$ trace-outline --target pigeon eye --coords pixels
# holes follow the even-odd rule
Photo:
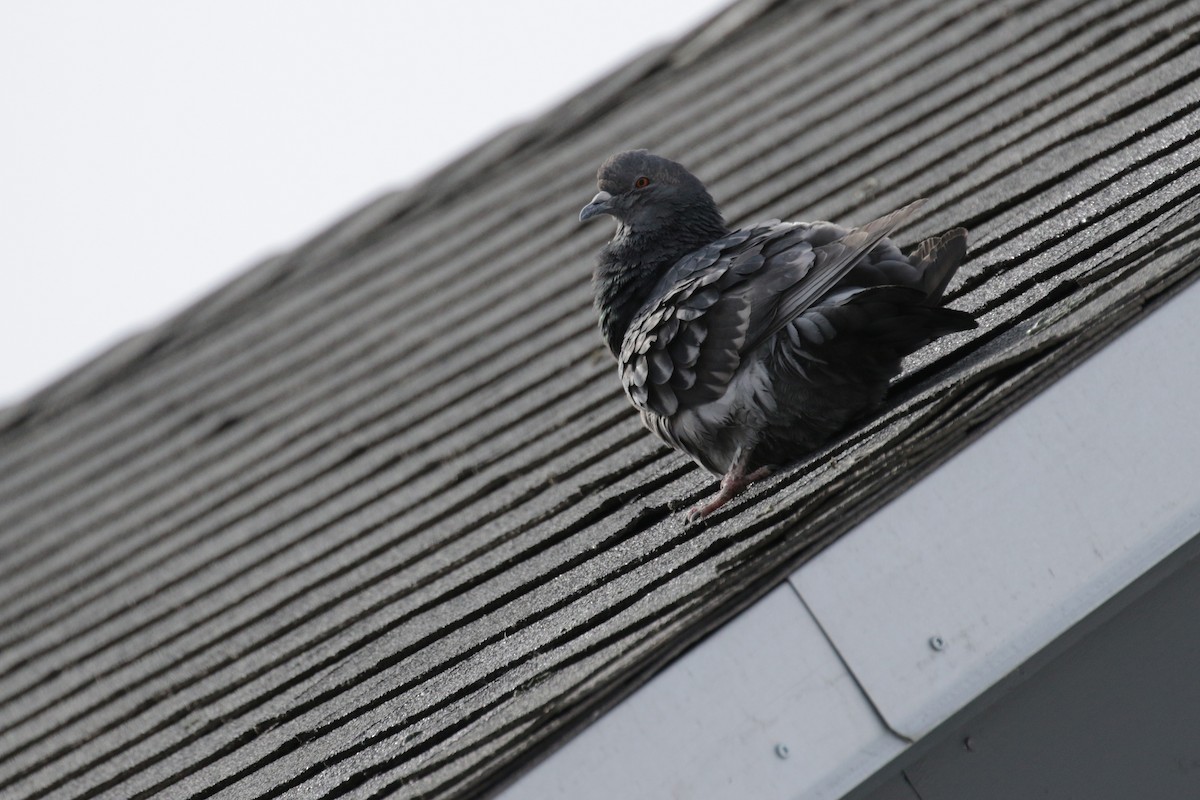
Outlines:
[[[643,176],[636,178],[634,185],[635,188],[640,189],[647,187],[650,183],[650,178]]]

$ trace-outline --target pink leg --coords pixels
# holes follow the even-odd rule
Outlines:
[[[748,485],[753,482],[768,477],[771,473],[769,468],[763,467],[748,475],[743,475],[743,467],[739,464],[735,464],[723,478],[718,493],[707,503],[694,506],[687,513],[687,519],[689,523],[696,522],[705,518],[729,502]]]

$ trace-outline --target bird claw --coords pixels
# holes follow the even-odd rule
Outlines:
[[[689,509],[686,513],[685,517],[688,524],[692,524],[701,521],[727,502],[726,500],[714,501],[704,504],[698,504]]]
[[[732,471],[724,476],[722,480],[720,490],[708,503],[694,505],[686,514],[686,522],[690,524],[701,521],[725,505],[751,483],[770,476],[771,472],[770,468],[764,466],[747,476],[740,471]]]

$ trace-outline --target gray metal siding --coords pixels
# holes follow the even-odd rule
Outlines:
[[[1200,649],[1200,548],[1192,546],[1174,574],[978,714],[947,726],[932,737],[939,742],[918,758],[901,761],[889,784],[907,781],[922,800],[1053,798],[1057,800],[1125,800],[1142,797],[1157,800],[1192,800],[1200,794]],[[863,800],[892,800],[891,789],[882,789]]]

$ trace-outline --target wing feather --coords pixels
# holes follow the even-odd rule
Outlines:
[[[636,408],[669,417],[681,407],[696,407],[723,395],[746,357],[785,328],[797,356],[820,365],[820,357],[808,358],[805,349],[818,349],[836,336],[836,329],[822,314],[801,315],[831,291],[882,240],[920,208],[919,201],[852,231],[825,224],[772,223],[736,232],[685,257],[668,272],[654,293],[655,298],[634,320],[626,334],[619,361],[622,381]]]

